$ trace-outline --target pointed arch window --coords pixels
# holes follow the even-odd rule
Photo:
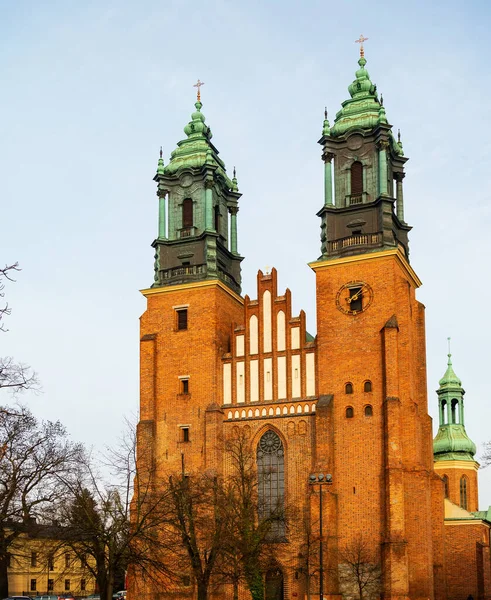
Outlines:
[[[363,187],[363,167],[362,162],[356,161],[351,164],[351,197],[350,204],[362,203]]]
[[[259,519],[265,522],[270,520],[270,537],[274,539],[285,535],[284,511],[284,448],[280,438],[274,431],[270,430],[263,435],[259,441],[256,452],[258,480],[258,511]]]
[[[193,202],[191,198],[187,198],[183,200],[182,209],[182,228],[189,228],[193,227]]]
[[[449,497],[449,479],[447,475],[443,475],[444,489],[444,497],[447,498]]]
[[[460,504],[461,508],[467,510],[468,503],[467,500],[467,478],[468,477],[462,476],[460,480]]]

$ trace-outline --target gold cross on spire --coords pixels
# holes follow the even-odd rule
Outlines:
[[[197,88],[197,101],[200,102],[200,88],[203,84],[204,86],[204,82],[201,82],[199,78],[197,82],[197,83],[192,86]]]
[[[360,45],[360,56],[363,57],[364,57],[364,48],[363,43],[369,39],[369,38],[364,37],[363,34],[361,34],[359,39],[355,40],[355,43],[359,43]]]

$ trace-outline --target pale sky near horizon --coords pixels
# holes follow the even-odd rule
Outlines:
[[[268,265],[277,267],[280,291],[291,288],[295,315],[304,308],[310,333],[315,333],[315,281],[307,264],[320,254],[318,211],[323,203],[323,167],[319,144],[325,104],[332,122],[357,69],[358,45],[353,42],[363,32],[368,72],[382,94],[389,122],[401,132],[406,156],[405,217],[413,229],[410,235],[411,264],[424,283],[417,296],[426,306],[429,404],[432,417],[437,417],[435,388],[446,367],[447,337],[452,336],[453,365],[465,388],[466,431],[478,446],[490,438],[491,405],[487,372],[490,363],[491,155],[489,52],[490,5],[485,1],[418,1],[406,2],[346,0],[340,2],[302,1],[168,0],[164,2],[117,0],[45,0],[0,0],[0,148],[1,180],[0,263],[19,262],[23,270],[5,292],[13,313],[6,322],[9,332],[0,337],[0,352],[34,366],[43,384],[43,394],[22,397],[38,416],[63,422],[74,438],[100,448],[117,440],[125,416],[138,410],[138,319],[146,306],[139,291],[153,282],[153,251],[150,244],[156,235],[158,210],[153,179],[161,144],[166,163],[194,109],[196,79],[204,81],[202,110],[230,174],[235,164],[242,198],[238,218],[239,251],[243,254],[243,293],[256,298],[256,272]],[[491,468],[481,473],[481,509],[491,504]]]

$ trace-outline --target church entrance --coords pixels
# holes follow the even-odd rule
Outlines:
[[[280,568],[275,568],[267,571],[265,581],[265,600],[284,600],[284,582],[283,573]]]

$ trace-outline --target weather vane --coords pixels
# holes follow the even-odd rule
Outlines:
[[[197,101],[200,102],[200,88],[203,84],[204,86],[204,82],[201,82],[199,78],[197,82],[197,83],[192,86],[197,88]]]
[[[360,45],[360,56],[363,57],[364,57],[364,48],[363,43],[369,39],[369,38],[364,37],[363,34],[361,34],[359,39],[355,40],[355,43],[359,43]]]

